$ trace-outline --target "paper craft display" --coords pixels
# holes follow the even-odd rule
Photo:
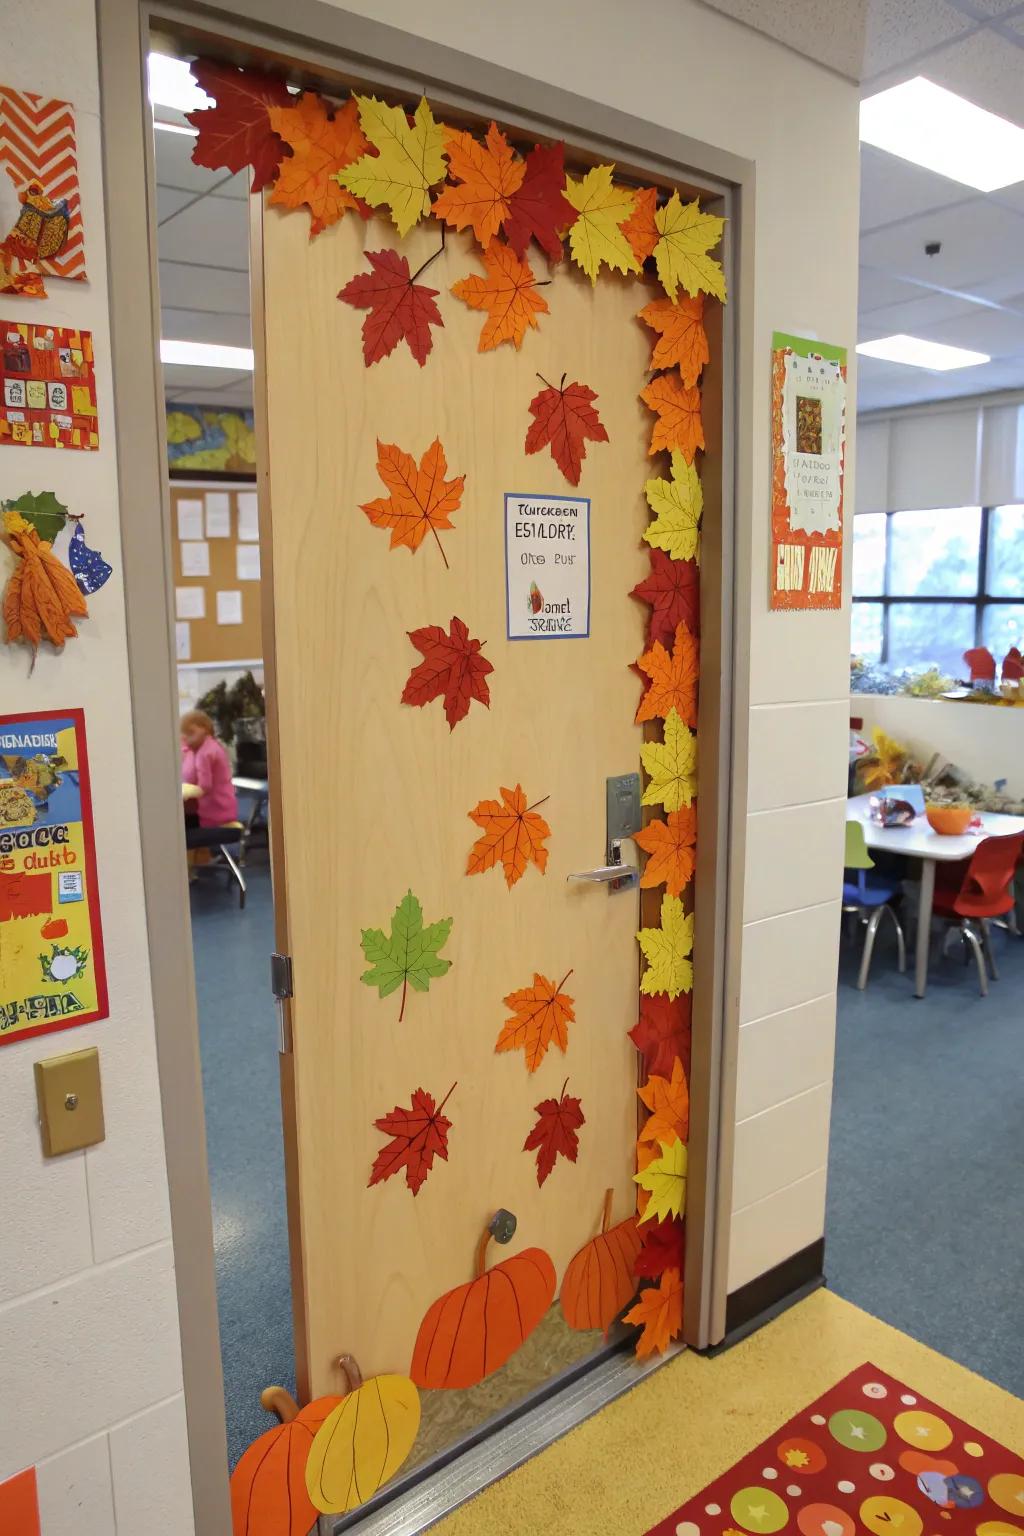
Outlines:
[[[74,108],[70,103],[0,85],[0,295],[25,291],[36,297],[45,297],[42,275],[84,281],[86,272],[77,162]]]
[[[850,1536],[862,1530],[874,1536],[916,1536],[941,1529],[953,1536],[1014,1536],[1024,1502],[1024,1459],[877,1366],[865,1362],[783,1424],[741,1460],[651,1529],[647,1536],[674,1536],[682,1528],[696,1536],[726,1536],[737,1529],[760,1536],[785,1529],[807,1536]]]
[[[672,1340],[682,1332],[683,1320],[683,1284],[680,1269],[668,1268],[663,1271],[656,1286],[647,1287],[641,1293],[635,1305],[624,1317],[624,1322],[643,1329],[634,1350],[638,1358],[666,1350]]]
[[[186,619],[200,619],[206,616],[205,588],[197,586],[175,587],[176,616],[179,620]]]
[[[213,105],[187,115],[189,123],[198,131],[192,154],[193,163],[212,169],[226,169],[236,173],[249,166],[253,172],[251,190],[254,194],[272,183],[285,153],[284,142],[271,126],[268,115],[271,107],[288,107],[294,100],[284,80],[253,68],[240,68],[197,58],[189,67],[192,75],[201,90],[212,99]]]
[[[194,577],[201,577],[210,575],[210,555],[208,542],[204,540],[183,542],[180,545],[181,570],[183,576]]]
[[[566,1093],[568,1079],[565,1079],[558,1099],[548,1098],[533,1106],[537,1119],[524,1144],[523,1151],[536,1151],[537,1186],[542,1186],[553,1170],[558,1156],[573,1163],[577,1161],[578,1145],[577,1131],[586,1123],[580,1099]]]
[[[671,453],[679,452],[687,464],[692,465],[698,449],[704,450],[705,444],[702,422],[700,390],[696,387],[686,387],[673,373],[658,374],[640,393],[640,397],[657,418],[653,426],[649,454],[653,455],[663,451]]]
[[[219,410],[206,406],[177,403],[167,407],[165,425],[169,468],[180,472],[209,470],[229,473],[255,473],[257,468],[254,417],[252,410],[233,408]]]
[[[81,517],[72,515],[66,505],[60,502],[51,491],[37,493],[29,492],[1,505],[4,512],[16,512],[34,529],[40,540],[52,547],[70,521],[75,525],[68,546],[68,564],[79,590],[86,597],[101,589],[112,574],[112,566],[103,559],[101,553],[90,548],[86,542]]]
[[[41,1531],[35,1468],[29,1468],[0,1483],[0,1528],[14,1536],[40,1536]]]
[[[537,280],[527,261],[519,259],[509,247],[496,240],[481,254],[487,278],[474,274],[454,284],[450,292],[470,307],[484,312],[487,316],[480,333],[477,351],[485,352],[507,342],[520,349],[528,329],[537,329],[539,315],[549,313],[548,305],[537,289]]]
[[[179,538],[191,537],[200,539],[229,538],[231,534],[231,509],[230,496],[224,492],[207,492],[204,497],[205,507],[205,531],[201,528],[197,535],[184,535],[179,532]]]
[[[204,507],[202,499],[180,499],[176,504],[177,536],[180,541],[201,541],[205,538],[204,521]]]
[[[454,919],[448,917],[424,926],[421,904],[410,889],[395,908],[389,935],[378,929],[361,930],[361,948],[370,967],[360,978],[365,985],[377,987],[380,999],[392,995],[401,985],[402,991],[398,1022],[404,1018],[408,988],[423,992],[429,990],[430,980],[445,976],[452,962],[439,956],[450,934]]]
[[[185,662],[191,660],[191,627],[189,621],[180,621],[175,624],[176,661]]]
[[[693,559],[670,558],[661,548],[652,547],[649,551],[650,574],[632,589],[630,595],[650,606],[647,637],[649,646],[659,641],[664,645],[671,645],[678,623],[683,622],[694,636],[699,635],[699,568]]]
[[[671,998],[692,989],[693,972],[692,961],[688,958],[692,952],[693,932],[693,915],[685,913],[681,899],[667,894],[662,897],[659,928],[643,927],[636,936],[647,963],[641,979],[641,992],[646,993],[665,993]]]
[[[671,480],[659,478],[648,480],[645,485],[646,498],[654,517],[642,534],[645,541],[677,561],[699,560],[699,528],[703,507],[702,488],[696,469],[678,451],[671,454]]]
[[[83,712],[0,715],[0,1044],[104,1018],[109,1013],[96,867],[91,798]]]
[[[387,207],[401,236],[431,212],[430,189],[446,176],[444,145],[447,129],[436,121],[424,97],[411,115],[402,106],[390,106],[373,97],[355,95],[361,131],[369,142],[369,152],[337,172],[338,183],[372,208]]]
[[[280,161],[270,203],[292,209],[305,206],[311,214],[310,239],[338,221],[348,210],[358,210],[368,218],[370,210],[338,182],[337,172],[364,155],[369,145],[360,128],[356,102],[350,98],[343,106],[332,109],[314,91],[304,91],[298,99],[292,97],[288,106],[271,106],[267,114],[271,127],[292,151]]]
[[[641,875],[640,884],[643,889],[653,889],[664,884],[669,896],[681,896],[693,877],[696,859],[696,810],[690,805],[668,813],[665,819],[652,819],[635,837],[636,844],[648,855]]]
[[[221,590],[216,593],[216,615],[218,625],[226,626],[241,625],[243,621],[242,595],[240,591],[234,590]]]
[[[671,654],[660,641],[655,641],[650,649],[637,660],[637,668],[651,680],[638,707],[635,719],[639,723],[666,717],[673,709],[688,726],[695,728],[697,723],[697,697],[699,666],[697,641],[681,620],[676,629]]]
[[[648,1074],[670,1077],[676,1057],[680,1060],[685,1074],[689,1072],[690,1058],[691,1009],[689,994],[683,994],[673,1000],[664,995],[641,995],[638,1022],[628,1034],[641,1055]]]
[[[569,970],[557,984],[539,973],[534,973],[533,984],[510,993],[503,1000],[506,1007],[512,1010],[512,1016],[506,1019],[496,1042],[495,1051],[499,1053],[522,1050],[528,1071],[535,1072],[551,1045],[556,1045],[564,1054],[568,1046],[568,1024],[575,1021],[574,999],[561,990],[573,971]]]
[[[367,1187],[383,1182],[401,1171],[405,1172],[407,1186],[415,1197],[432,1169],[435,1156],[447,1161],[448,1151],[447,1136],[453,1124],[442,1112],[457,1084],[453,1084],[439,1104],[435,1104],[433,1096],[419,1087],[412,1092],[410,1109],[397,1105],[390,1113],[373,1121],[375,1128],[392,1138],[376,1157]]]
[[[963,658],[971,683],[980,683],[994,686],[996,675],[996,664],[994,656],[987,647],[975,647],[963,652]]]
[[[510,199],[520,186],[525,176],[525,162],[518,158],[503,132],[491,121],[482,144],[471,133],[459,130],[448,130],[444,142],[448,163],[448,181],[433,203],[433,215],[456,229],[471,228],[479,244],[486,250],[510,214]]]
[[[602,265],[624,273],[639,272],[641,267],[623,227],[635,212],[636,190],[613,183],[614,165],[601,165],[591,169],[582,178],[566,177],[565,197],[577,214],[569,229],[569,249],[573,261],[596,283]]]
[[[0,405],[0,443],[92,450],[99,446],[98,419],[91,332],[65,328],[0,320],[0,384],[3,390]]]
[[[772,444],[772,490],[770,576],[770,605],[773,610],[838,609],[842,601],[842,564],[847,356],[847,349],[774,332],[772,340],[771,436]]]
[[[261,577],[261,571],[260,548],[258,544],[237,544],[236,549],[236,576],[239,581],[259,581]]]
[[[676,1140],[669,1144],[659,1143],[648,1151],[652,1154],[633,1177],[642,1192],[639,1198],[641,1209],[639,1224],[683,1216],[685,1205],[687,1162],[687,1148],[683,1142]]]
[[[623,223],[622,228],[637,261],[641,266],[652,256],[661,235],[654,219],[658,201],[658,189],[653,187],[636,189],[633,210],[629,218]]]
[[[447,632],[439,626],[429,625],[409,632],[409,639],[423,659],[412,669],[402,692],[401,702],[420,708],[438,699],[444,699],[444,711],[450,731],[468,714],[471,702],[475,700],[489,708],[490,698],[487,676],[493,671],[493,664],[481,654],[484,642],[471,637],[463,621],[453,615]]]
[[[727,297],[722,265],[707,254],[720,244],[726,220],[702,210],[698,200],[683,204],[678,192],[673,192],[667,203],[655,210],[654,219],[659,238],[653,250],[658,276],[669,299],[675,302],[680,288],[690,297],[706,292],[723,303]]]
[[[418,467],[412,456],[392,444],[385,444],[377,440],[377,471],[391,495],[360,506],[374,527],[391,529],[390,548],[405,547],[415,553],[430,530],[447,569],[448,561],[437,531],[453,529],[449,516],[460,507],[465,481],[463,474],[446,481],[447,465],[444,450],[438,438],[425,450]]]
[[[342,1514],[362,1506],[394,1475],[413,1448],[419,1429],[421,1413],[419,1395],[413,1381],[401,1374],[378,1375],[365,1382],[353,1357],[345,1354],[338,1361],[348,1380],[348,1391],[319,1428],[308,1453],[305,1472],[306,1490],[317,1511],[327,1514]]]
[[[530,240],[535,240],[553,264],[559,262],[564,255],[561,234],[574,222],[576,211],[565,195],[564,143],[555,143],[548,146],[536,146],[526,154],[524,174],[519,186],[508,199],[509,212],[502,227],[507,243],[520,259],[524,259]]]
[[[505,493],[505,547],[507,634],[509,639],[547,640],[588,637],[590,630],[590,499]]]
[[[86,596],[91,595],[103,587],[112,575],[112,566],[105,560],[100,552],[88,546],[81,523],[77,521],[68,546],[69,566],[80,591]]]
[[[682,1276],[685,1265],[685,1228],[682,1219],[670,1218],[660,1221],[646,1223],[639,1229],[642,1247],[633,1267],[638,1278],[658,1278],[668,1270],[673,1269]]]
[[[1001,666],[1001,680],[1005,683],[1018,683],[1024,676],[1024,656],[1018,647],[1012,645],[1004,657]]]
[[[483,873],[501,863],[507,886],[511,890],[532,862],[543,874],[547,867],[548,850],[545,844],[552,831],[545,819],[537,814],[537,808],[551,797],[545,796],[529,805],[521,785],[517,784],[513,790],[501,786],[501,801],[481,800],[468,816],[482,831],[470,850],[466,871],[469,875]]]
[[[614,1192],[610,1187],[606,1192],[602,1212],[600,1231],[577,1252],[567,1266],[560,1289],[560,1305],[566,1322],[570,1328],[580,1331],[600,1329],[606,1336],[612,1323],[638,1289],[634,1266],[642,1245],[635,1217],[631,1216],[611,1226]]]
[[[400,341],[404,340],[417,363],[423,367],[434,345],[430,327],[443,327],[443,319],[435,302],[440,291],[417,283],[417,279],[441,251],[436,252],[412,275],[406,257],[391,249],[365,253],[373,271],[355,275],[337,295],[339,299],[355,308],[367,311],[362,327],[362,348],[365,366],[370,366],[391,354]]]
[[[646,742],[640,749],[641,761],[650,781],[642,796],[642,805],[661,805],[669,812],[691,804],[696,793],[697,779],[696,759],[697,737],[684,724],[675,710],[671,708],[664,724],[664,742]]]
[[[430,1306],[419,1327],[409,1375],[420,1388],[449,1389],[472,1387],[505,1364],[542,1320],[555,1295],[556,1273],[548,1253],[538,1248],[527,1248],[486,1270],[485,1266],[487,1246],[492,1235],[490,1225],[484,1229],[476,1251],[475,1278],[442,1295]]]
[[[564,373],[557,389],[542,378],[545,388],[530,401],[529,410],[534,419],[527,432],[524,446],[526,454],[535,454],[548,445],[553,460],[571,484],[578,485],[587,451],[587,440],[606,443],[608,435],[593,404],[599,397],[588,387],[576,381],[566,386]]]
[[[657,370],[678,367],[683,386],[695,387],[704,366],[710,361],[710,350],[703,322],[704,296],[698,293],[696,297],[680,296],[676,301],[666,298],[654,299],[640,311],[638,317],[657,334],[651,361],[652,368]]]
[[[318,1398],[301,1410],[286,1389],[273,1386],[263,1390],[260,1401],[265,1410],[276,1414],[280,1422],[253,1441],[240,1458],[230,1478],[230,1492],[233,1536],[308,1536],[317,1522],[317,1511],[306,1489],[306,1466],[316,1433],[343,1399],[335,1395]]]
[[[256,492],[239,491],[237,495],[238,525],[237,534],[239,540],[248,542],[259,541],[258,505],[258,497]]]
[[[688,1085],[681,1061],[677,1059],[672,1063],[671,1076],[650,1075],[645,1083],[636,1089],[638,1096],[648,1111],[648,1115],[640,1131],[639,1142],[671,1144],[676,1140],[687,1141],[689,1130],[689,1096]]]
[[[30,649],[34,666],[40,644],[45,638],[56,650],[62,650],[66,639],[76,637],[78,631],[73,619],[88,616],[88,610],[84,595],[71,572],[53,552],[50,544],[40,538],[35,528],[18,512],[10,510],[3,512],[1,524],[2,540],[13,556],[15,563],[4,589],[2,610],[7,644],[21,642]]]

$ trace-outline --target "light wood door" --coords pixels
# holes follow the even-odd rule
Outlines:
[[[365,1374],[408,1369],[420,1320],[435,1297],[470,1278],[480,1229],[499,1206],[517,1215],[516,1238],[490,1260],[536,1245],[549,1252],[560,1280],[571,1255],[597,1231],[605,1189],[613,1188],[616,1220],[634,1211],[637,1064],[627,1033],[637,1017],[638,893],[567,882],[567,875],[604,863],[606,777],[638,770],[642,730],[633,723],[641,682],[629,666],[643,650],[644,609],[627,595],[649,566],[642,542],[651,419],[638,398],[651,347],[635,315],[650,295],[641,280],[603,277],[597,286],[565,263],[549,274],[539,251],[530,256],[550,309],[521,347],[477,353],[482,317],[449,294],[452,283],[482,269],[470,238],[454,235],[420,281],[438,290],[444,324],[422,369],[402,344],[380,364],[363,365],[359,313],[335,295],[365,265],[364,252],[400,246],[413,271],[439,247],[433,220],[399,242],[389,222],[348,217],[310,242],[305,216],[263,209],[261,257],[265,320],[264,577],[272,607],[272,731],[276,761],[279,937],[294,959],[293,1056],[284,1060],[300,1384],[315,1393],[338,1389],[337,1355],[352,1351]],[[524,491],[591,498],[591,637],[525,642],[506,640],[504,494]],[[385,492],[377,473],[377,438],[419,457],[436,436],[466,491],[443,541],[449,569],[429,536],[417,552],[394,548],[359,508]],[[485,643],[491,698],[450,731],[440,701],[420,709],[399,702],[416,655],[407,632],[457,616]],[[428,921],[452,916],[448,974],[400,1004],[362,983],[361,929],[388,928],[397,902],[412,888]],[[500,869],[469,877],[466,858],[478,833],[467,812],[519,783],[551,825],[546,874],[532,866],[510,891]],[[578,490],[569,485],[548,454],[523,451],[539,374],[556,384],[564,373],[594,388],[610,441],[590,444]],[[368,1188],[371,1166],[385,1139],[372,1123],[424,1087],[439,1101],[452,1086],[448,1161],[438,1160],[415,1198],[401,1176]],[[567,972],[576,1010],[565,1055],[553,1048],[532,1075],[521,1053],[495,1054],[508,994],[531,983],[536,971],[557,982]],[[558,1096],[565,1078],[586,1114],[575,1165],[561,1158],[542,1188],[525,1142],[541,1100]]]

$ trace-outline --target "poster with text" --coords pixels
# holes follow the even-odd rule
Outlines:
[[[772,490],[770,576],[770,607],[775,610],[838,609],[842,601],[843,504],[847,365],[847,349],[774,332],[772,346],[771,432],[772,440]]]
[[[505,494],[507,633],[509,639],[587,638],[590,628],[590,499],[532,494]]]
[[[108,1009],[83,712],[77,709],[56,713],[0,715],[0,1044],[106,1017]]]

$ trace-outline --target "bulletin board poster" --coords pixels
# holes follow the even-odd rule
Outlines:
[[[0,715],[0,1045],[107,1017],[108,1005],[83,711],[70,710],[59,713]]]
[[[770,569],[770,605],[773,610],[839,609],[842,600],[843,501],[847,373],[847,349],[775,332],[772,341],[771,428],[772,450],[772,497]]]
[[[92,337],[91,332],[29,323],[13,323],[0,319],[0,443],[85,450],[99,448],[98,418]]]
[[[507,637],[511,640],[587,638],[590,632],[590,499],[536,494],[505,494]]]

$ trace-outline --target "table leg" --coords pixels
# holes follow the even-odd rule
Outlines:
[[[930,934],[935,878],[935,860],[924,858],[921,863],[921,871],[915,975],[915,996],[922,999],[926,993],[927,975],[930,944]]]

